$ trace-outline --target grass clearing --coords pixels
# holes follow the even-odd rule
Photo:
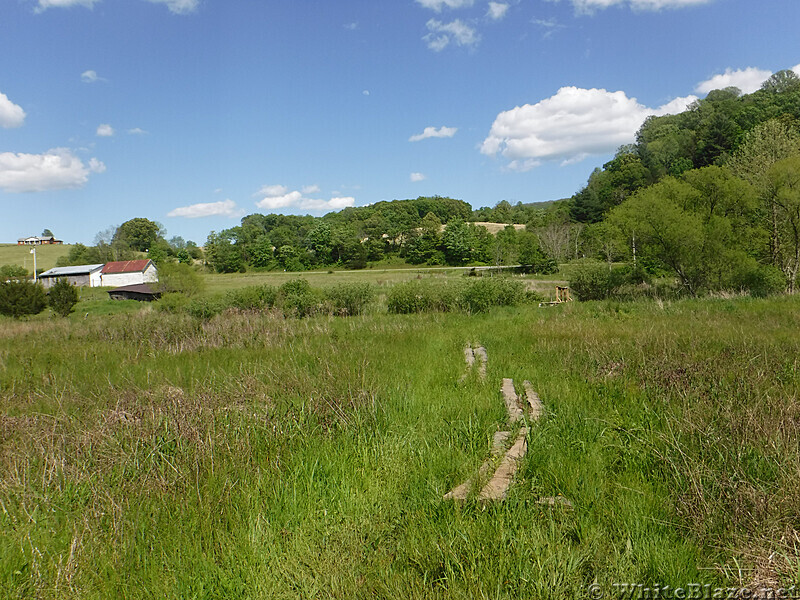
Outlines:
[[[229,312],[205,321],[150,310],[58,320],[0,321],[0,596],[12,598],[283,598],[314,597],[457,598],[584,597],[588,583],[638,582],[677,586],[691,582],[745,586],[796,582],[800,573],[797,548],[800,502],[795,483],[800,468],[797,360],[800,343],[800,300],[780,297],[772,300],[724,299],[653,303],[585,303],[551,308],[505,307],[472,317],[461,313],[286,319],[274,313]],[[442,502],[442,495],[475,472],[489,453],[494,432],[505,427],[506,411],[498,391],[502,377],[532,381],[545,406],[545,417],[531,428],[527,453],[506,502],[488,506]],[[464,344],[478,341],[489,351],[487,380],[472,372],[464,381]],[[539,497],[563,495],[573,503],[573,510],[538,505]]]
[[[30,274],[33,272],[33,256],[31,253],[32,246],[23,246],[15,244],[0,244],[0,265],[17,265],[26,268]],[[46,245],[36,246],[36,263],[37,269],[47,270],[56,266],[56,262],[59,258],[68,254],[72,245],[64,244],[59,245]]]

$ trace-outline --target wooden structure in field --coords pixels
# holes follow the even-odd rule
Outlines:
[[[549,306],[556,305],[572,301],[570,293],[569,287],[565,286],[560,286],[556,285],[555,301],[545,302],[538,303],[540,307],[545,306]]]

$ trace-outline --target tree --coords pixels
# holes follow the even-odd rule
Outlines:
[[[47,299],[44,290],[41,285],[26,281],[11,281],[9,282],[0,283],[0,314],[6,315],[16,318],[27,315],[33,315],[41,312],[47,307]]]
[[[158,223],[145,218],[135,218],[123,223],[117,229],[114,235],[112,242],[122,242],[134,250],[143,252],[149,250],[152,245],[159,239],[164,237],[164,229],[162,225]]]
[[[49,237],[54,237],[54,235],[50,229],[46,228],[45,228],[42,233],[41,236],[46,238]]]
[[[64,278],[60,278],[51,288],[48,295],[48,302],[53,312],[62,317],[67,317],[74,309],[75,304],[77,304],[79,297],[77,288]]]
[[[800,136],[794,129],[777,119],[772,119],[757,126],[749,132],[744,141],[729,162],[729,166],[734,173],[752,185],[760,201],[764,226],[768,233],[767,251],[768,259],[772,265],[781,268],[782,240],[779,229],[779,208],[775,201],[777,197],[774,188],[774,181],[769,177],[769,172],[773,165],[784,159],[800,153]]]
[[[782,70],[775,73],[762,84],[761,90],[773,93],[782,93],[800,87],[800,77],[791,70]]]
[[[791,293],[795,292],[797,277],[800,266],[800,155],[796,155],[783,160],[772,166],[768,175],[774,191],[773,203],[776,209],[777,225],[777,235],[779,239],[780,252],[779,256],[780,266],[788,281],[789,289]]]
[[[473,230],[469,227],[460,219],[455,218],[448,222],[442,234],[442,244],[444,248],[445,257],[447,264],[454,265],[463,265],[470,261],[472,257],[472,250],[475,241]]]

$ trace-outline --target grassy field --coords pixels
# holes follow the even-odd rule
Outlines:
[[[205,322],[145,309],[100,317],[81,310],[66,320],[0,321],[0,597],[15,598],[583,598],[594,581],[613,598],[613,584],[771,586],[800,582],[800,467],[797,357],[800,353],[800,299],[789,297],[769,300],[715,299],[659,303],[585,303],[542,309],[531,306],[496,309],[487,315],[439,314],[287,319],[272,313],[227,313]],[[442,495],[469,476],[488,455],[493,432],[504,426],[505,410],[498,391],[502,377],[531,380],[546,406],[546,418],[530,430],[527,454],[506,502],[487,506],[444,502]],[[464,344],[479,341],[489,350],[487,381],[472,376],[461,382]],[[538,505],[541,495],[567,497],[573,509]]]
[[[16,265],[24,267],[32,274],[33,268],[33,257],[30,252],[31,246],[19,246],[15,244],[0,244],[0,265]],[[71,246],[66,244],[60,245],[45,245],[36,247],[36,255],[37,269],[41,269],[46,270],[55,267],[57,259],[68,254]]]
[[[312,287],[323,288],[346,282],[359,282],[370,283],[381,290],[400,282],[413,279],[438,278],[462,278],[469,269],[457,268],[416,267],[405,265],[395,267],[387,268],[377,267],[354,271],[330,270],[303,272],[252,272],[241,274],[204,274],[206,292],[210,294],[220,294],[232,289],[256,285],[268,285],[279,286],[289,280],[299,278],[306,279]],[[538,292],[548,298],[554,293],[555,285],[567,284],[561,275],[556,274],[552,276],[515,276],[525,280],[527,288]]]

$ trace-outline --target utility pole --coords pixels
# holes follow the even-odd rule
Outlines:
[[[37,276],[36,269],[37,271],[36,262],[36,251],[35,246],[31,249],[30,253],[33,254],[33,282],[36,283],[37,281]]]

